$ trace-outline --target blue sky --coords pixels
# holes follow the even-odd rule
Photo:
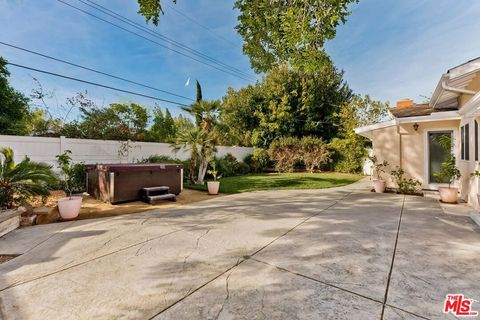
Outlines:
[[[352,13],[346,25],[339,26],[337,37],[326,45],[337,67],[345,71],[345,78],[356,93],[369,94],[376,99],[394,101],[408,96],[421,102],[422,96],[431,94],[441,74],[451,67],[480,55],[480,43],[477,39],[480,32],[480,2],[465,0],[416,0],[363,0],[352,6]],[[202,84],[205,97],[211,99],[221,98],[229,86],[240,88],[249,82],[200,64],[78,12],[54,0],[0,0],[0,41],[6,42],[84,65],[193,98],[195,94],[194,79],[199,79]],[[207,0],[178,0],[175,8],[197,20],[215,32],[209,32],[165,6],[166,13],[155,30],[208,55],[253,75],[247,58],[241,51],[241,38],[235,30],[237,12],[232,9],[233,1]],[[46,89],[55,91],[59,103],[76,92],[87,89],[90,95],[100,104],[131,100],[153,106],[154,101],[73,82],[10,67],[12,84],[27,94],[35,85],[31,76],[37,77]],[[13,62],[68,75],[181,102],[188,101],[125,83],[14,50],[0,45],[0,55]],[[140,23],[145,22],[137,13],[137,4],[135,0],[94,1]],[[89,8],[76,0],[63,0],[81,8]],[[176,115],[178,108],[160,102],[161,107],[169,107]],[[189,76],[192,80],[187,88],[184,84]],[[56,102],[51,99],[50,103],[55,110]]]

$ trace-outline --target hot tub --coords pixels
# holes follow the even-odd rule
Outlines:
[[[140,200],[142,188],[149,187],[166,186],[170,188],[169,192],[178,195],[183,189],[183,165],[179,164],[98,164],[94,165],[87,165],[87,192],[92,196],[105,202],[109,202],[113,204],[124,202]]]

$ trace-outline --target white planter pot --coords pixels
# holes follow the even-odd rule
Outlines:
[[[440,197],[440,200],[445,203],[457,203],[458,197],[458,188],[452,187],[453,188],[443,187],[439,187],[438,189]]]
[[[58,208],[61,216],[63,220],[71,220],[77,218],[79,214],[82,203],[82,197],[65,197],[67,198],[62,198],[58,199]]]
[[[384,193],[386,188],[386,181],[382,180],[374,180],[373,184],[376,193]]]
[[[217,195],[219,193],[219,189],[220,183],[219,181],[208,181],[207,184],[208,189],[208,193],[212,195]]]

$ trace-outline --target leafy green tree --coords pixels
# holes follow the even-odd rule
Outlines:
[[[31,112],[29,124],[29,129],[30,133],[34,136],[55,137],[61,136],[60,135],[61,130],[63,126],[62,121],[58,119],[54,119],[48,115],[46,111],[42,109],[36,109]]]
[[[178,132],[180,132],[193,128],[194,126],[193,122],[188,118],[181,114],[174,118],[174,121],[176,130],[176,134],[178,134]]]
[[[146,108],[134,103],[115,103],[105,108],[100,108],[83,93],[79,93],[74,97],[69,99],[70,104],[79,108],[81,115],[79,120],[70,123],[62,128],[61,133],[67,137],[76,138],[114,140],[126,140],[143,141],[147,133],[147,125],[149,118]]]
[[[236,0],[234,7],[240,11],[238,19],[239,23],[236,28],[244,40],[243,50],[250,58],[251,65],[256,72],[267,72],[275,65],[285,62],[296,68],[313,71],[324,63],[328,58],[323,48],[326,41],[335,37],[338,24],[346,22],[346,17],[350,14],[349,5],[359,0],[308,0],[286,1],[258,0]]]
[[[368,146],[366,139],[358,135],[354,131],[355,128],[362,126],[374,124],[383,121],[388,120],[390,116],[388,112],[389,104],[373,100],[368,95],[364,97],[355,96],[350,103],[346,104],[337,114],[338,120],[340,125],[339,129],[338,136],[331,141],[330,146],[334,152],[333,157],[334,171],[357,173],[362,171],[364,161],[367,156],[366,146]]]
[[[11,148],[2,147],[0,151],[0,208],[11,208],[17,205],[33,196],[48,196],[48,186],[56,183],[56,179],[55,175],[52,171],[50,166],[43,164],[31,161],[27,158],[16,164],[14,162],[14,154]]]
[[[333,65],[324,66],[315,73],[306,73],[294,70],[285,65],[281,65],[272,69],[262,81],[253,86],[249,86],[236,91],[230,88],[223,100],[221,112],[221,120],[225,126],[230,127],[234,136],[238,136],[238,141],[243,145],[252,145],[266,149],[275,138],[285,136],[301,137],[306,136],[316,136],[328,141],[335,137],[338,131],[338,119],[337,112],[341,106],[349,102],[352,95],[351,91],[343,80],[343,74],[337,71]]]
[[[148,140],[155,142],[164,142],[169,143],[173,141],[175,137],[177,129],[176,130],[176,125],[175,121],[171,115],[170,111],[167,108],[164,115],[161,109],[157,108],[154,113],[153,125],[151,127],[148,133]]]
[[[24,135],[29,134],[29,128],[30,112],[28,104],[29,100],[26,96],[19,92],[9,85],[8,78],[11,75],[6,67],[7,61],[0,57],[0,134],[15,135]]]

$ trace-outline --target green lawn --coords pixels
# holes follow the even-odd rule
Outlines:
[[[237,193],[261,190],[299,189],[318,189],[342,186],[350,184],[357,181],[362,178],[362,175],[335,173],[329,172],[327,173],[286,173],[280,174],[276,173],[268,174],[256,174],[240,176],[228,177],[220,179],[220,193]],[[185,188],[200,190],[207,190],[206,185],[192,185],[186,184]]]

